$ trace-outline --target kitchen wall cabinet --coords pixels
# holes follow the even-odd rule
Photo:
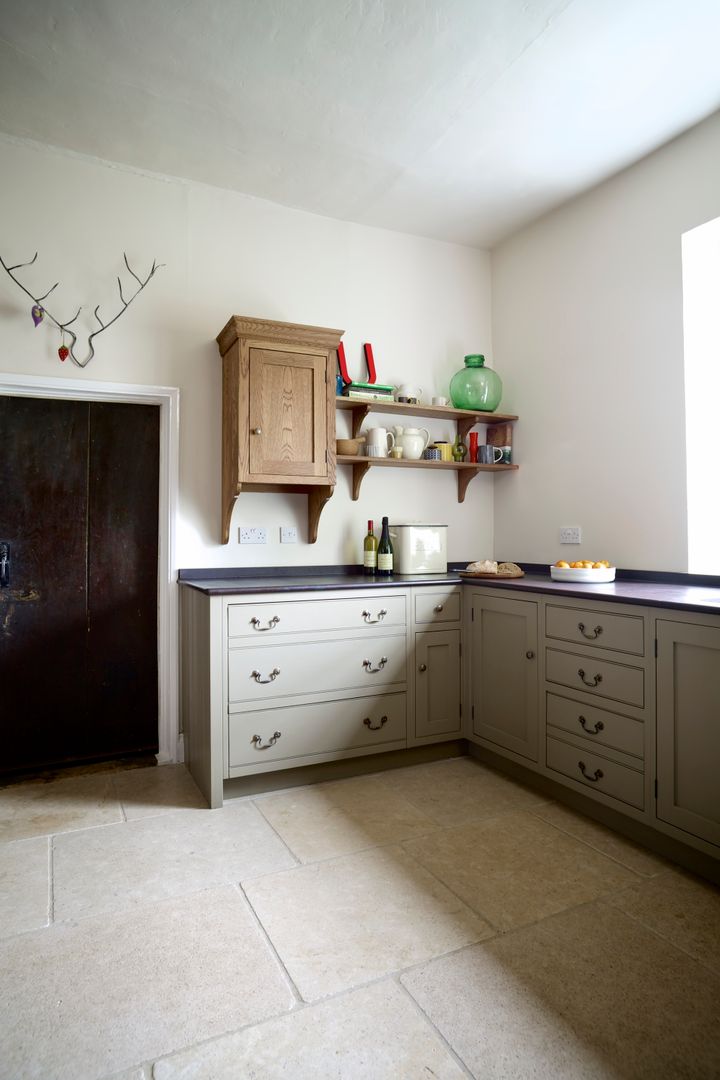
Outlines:
[[[686,832],[720,846],[720,625],[710,625],[706,621],[690,623],[660,619],[657,623],[657,720],[658,724],[657,747],[657,814],[660,819]]]
[[[243,490],[304,492],[308,494],[308,541],[315,542],[321,510],[332,494],[335,482],[335,374],[336,350],[342,336],[341,330],[233,316],[217,338],[223,365],[222,400],[222,542],[228,543],[234,502]]]
[[[471,589],[470,601],[469,652],[472,733],[496,747],[512,751],[522,758],[538,762],[538,669],[537,664],[538,602],[504,597]]]

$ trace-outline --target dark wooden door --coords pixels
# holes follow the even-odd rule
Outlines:
[[[159,410],[154,406],[0,397],[0,543],[9,544],[9,582],[0,592],[0,772],[157,751],[158,725],[157,642],[157,550],[159,438]]]

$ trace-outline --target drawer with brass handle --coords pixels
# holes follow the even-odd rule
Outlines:
[[[406,743],[406,693],[396,693],[363,698],[335,700],[291,707],[261,709],[230,714],[228,718],[228,750],[229,776],[240,775],[256,770],[290,767],[298,763],[296,759],[321,755],[340,756],[380,745],[384,748],[403,748]]]
[[[460,587],[456,586],[451,588],[442,590],[426,589],[416,589],[414,612],[416,624],[428,624],[459,621],[461,617],[461,598]]]
[[[301,601],[269,601],[264,597],[256,602],[232,603],[228,605],[228,638],[274,638],[290,633],[331,632],[335,630],[373,630],[404,627],[406,623],[406,602],[405,595],[369,594],[359,591],[357,597],[337,599],[323,598]]]
[[[548,682],[559,684],[638,707],[643,708],[645,703],[644,680],[644,669],[611,661],[603,657],[590,657],[552,648],[546,648],[546,678]]]
[[[547,767],[582,784],[589,789],[603,793],[639,809],[644,809],[644,774],[596,753],[583,751],[561,740],[548,736],[547,741]]]
[[[228,648],[228,704],[245,701],[266,701],[275,698],[356,688],[366,689],[406,681],[406,641],[403,634],[373,638],[372,643],[353,637],[326,641],[294,642],[283,639],[254,646],[246,645]]]
[[[603,708],[592,706],[552,693],[547,693],[547,723],[580,738],[584,738],[600,747],[605,746],[642,759],[644,755],[644,725],[642,721],[627,717]]]
[[[548,604],[545,609],[545,632],[547,637],[569,642],[592,646],[602,649],[628,653],[640,656],[644,655],[645,650],[644,637],[644,619],[640,616],[620,615],[601,610],[592,610]]]

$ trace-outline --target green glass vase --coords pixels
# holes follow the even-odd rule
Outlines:
[[[450,382],[450,396],[454,408],[492,412],[496,410],[500,402],[502,394],[502,381],[495,371],[485,367],[485,356],[478,354],[469,354],[464,357],[464,367],[453,376]]]

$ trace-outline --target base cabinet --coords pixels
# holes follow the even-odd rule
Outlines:
[[[461,677],[460,664],[460,629],[422,632],[415,635],[415,733],[417,737],[442,736],[450,737],[459,734],[461,725],[460,696]]]
[[[510,599],[473,591],[471,596],[469,660],[471,671],[472,732],[498,747],[511,751],[534,762],[538,761],[538,735],[539,691],[537,661],[538,621],[538,604],[533,601]]]
[[[696,625],[664,620],[657,620],[657,692],[658,714],[657,757],[657,814],[660,819],[699,838],[720,845],[720,626]]]

